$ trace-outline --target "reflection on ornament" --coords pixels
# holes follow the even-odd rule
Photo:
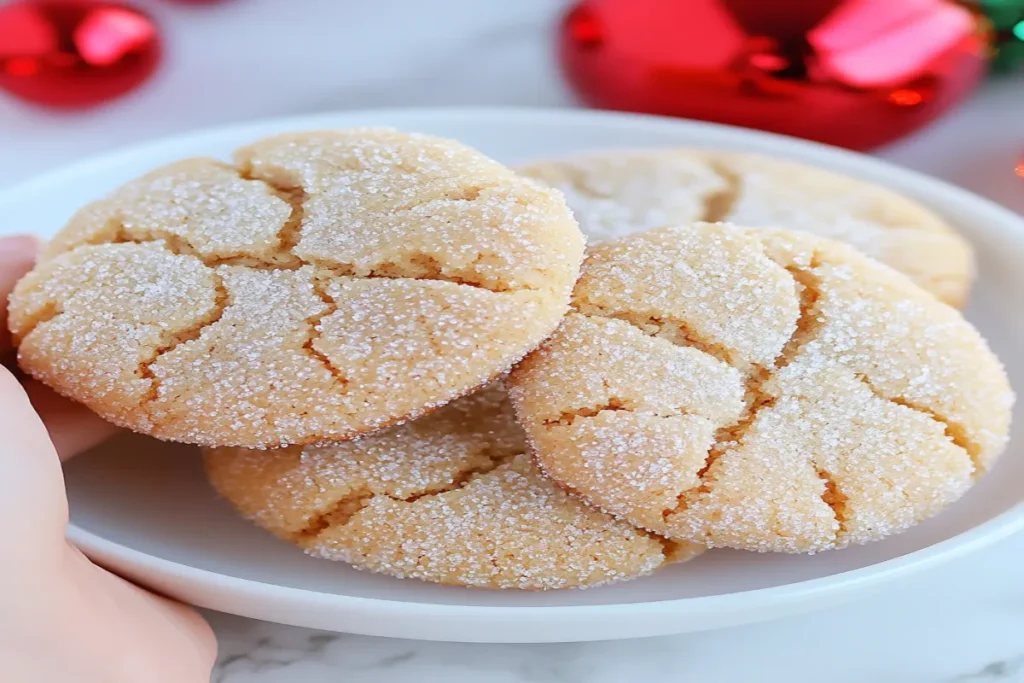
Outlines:
[[[111,99],[135,88],[151,74],[160,61],[160,41],[158,31],[150,18],[136,9],[116,3],[67,0],[24,0],[0,7],[0,88],[25,100],[56,107],[80,107],[93,105]]]
[[[583,98],[594,106],[690,117],[758,128],[864,149],[888,142],[919,128],[964,99],[985,74],[985,38],[971,12],[946,0],[771,0],[583,0],[565,16],[560,48],[564,70]]]

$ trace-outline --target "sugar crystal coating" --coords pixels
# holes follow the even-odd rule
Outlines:
[[[902,275],[840,243],[801,233],[704,223],[658,230],[593,246],[574,294],[573,309],[553,336],[515,368],[508,379],[509,392],[539,466],[555,480],[605,510],[667,537],[721,546],[764,551],[811,552],[879,539],[930,517],[962,495],[977,476],[991,467],[1005,445],[1014,398],[1000,364],[976,330],[955,310],[937,301]]]
[[[668,562],[686,559],[700,553],[701,546],[666,541],[585,505],[542,476],[524,453],[526,444],[499,383],[495,384],[415,421],[342,444],[256,451],[234,447],[206,451],[206,468],[213,485],[245,515],[262,527],[318,557],[343,561],[362,569],[435,582],[485,588],[551,589],[595,585],[647,574]]]
[[[974,273],[973,254],[969,244],[932,211],[895,192],[875,184],[798,163],[755,155],[696,149],[653,149],[649,150],[613,150],[522,166],[521,172],[563,190],[586,235],[599,239],[614,238],[661,226],[689,224],[698,221],[727,221],[751,227],[782,227],[809,232],[845,242],[911,277],[918,285],[954,307],[964,305]]]
[[[41,263],[19,283],[11,300],[10,327],[20,345],[20,364],[26,371],[117,424],[162,438],[200,444],[264,447],[343,440],[423,414],[494,379],[549,334],[563,314],[582,258],[583,239],[559,192],[543,188],[457,142],[388,130],[355,129],[291,134],[261,140],[236,152],[235,166],[207,159],[186,160],[158,169],[79,211],[47,247]]]

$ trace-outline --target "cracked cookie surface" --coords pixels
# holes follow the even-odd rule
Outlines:
[[[704,549],[698,545],[664,540],[592,508],[557,488],[530,463],[523,436],[500,384],[496,384],[458,400],[421,419],[343,444],[258,451],[236,448],[206,450],[207,475],[216,489],[256,524],[317,557],[347,562],[359,568],[406,578],[484,588],[555,589],[600,584],[646,574],[667,563],[692,558]]]
[[[10,305],[10,327],[19,345],[19,362],[27,372],[115,423],[159,438],[215,446],[267,447],[343,440],[423,414],[492,380],[539,343],[563,316],[582,256],[583,239],[562,197],[453,141],[378,129],[282,134],[236,151],[234,166],[208,159],[186,160],[158,169],[79,211],[46,248],[42,262],[18,284]]]
[[[573,296],[572,311],[553,336],[515,368],[508,379],[509,393],[538,464],[553,479],[604,510],[664,536],[717,546],[764,551],[811,552],[879,539],[928,518],[961,496],[995,460],[1006,443],[1013,397],[1001,365],[976,330],[954,309],[937,301],[904,276],[842,244],[801,233],[703,223],[654,231],[592,246]]]
[[[965,304],[974,273],[973,253],[969,245],[938,215],[908,198],[875,184],[798,163],[755,155],[696,149],[657,149],[595,153],[523,166],[519,171],[562,190],[587,236],[598,239],[615,238],[658,227],[704,221],[727,221],[746,226],[801,230],[847,243],[911,277],[919,285],[947,303],[959,307]]]

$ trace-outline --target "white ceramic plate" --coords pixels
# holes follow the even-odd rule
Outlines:
[[[72,515],[69,537],[99,563],[170,596],[205,607],[262,619],[331,630],[417,639],[502,642],[574,641],[646,636],[715,628],[818,608],[853,598],[863,590],[973,551],[1024,527],[1024,441],[1019,434],[993,472],[952,509],[907,533],[875,544],[807,557],[716,551],[648,578],[602,588],[542,593],[496,592],[438,586],[359,572],[341,564],[312,559],[239,519],[206,485],[195,450],[130,436],[73,461],[66,472]],[[1024,387],[1024,317],[1019,312],[1024,289],[1024,219],[966,191],[871,158],[797,140],[703,123],[596,112],[462,109],[368,111],[274,120],[228,127],[144,145],[70,166],[0,194],[0,232],[29,231],[52,236],[76,208],[159,164],[195,154],[228,157],[233,148],[267,134],[293,130],[370,125],[385,125],[457,138],[502,161],[512,163],[586,150],[657,145],[696,145],[740,149],[794,158],[870,179],[913,196],[943,213],[976,245],[981,274],[968,315],[983,331],[1006,363],[1014,385]]]

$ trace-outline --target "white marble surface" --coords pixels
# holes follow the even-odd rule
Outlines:
[[[495,645],[430,643],[334,634],[260,623],[222,615],[209,615],[221,639],[221,656],[213,683],[582,683],[637,683],[658,681],[798,683],[887,683],[1024,682],[1024,535],[1003,544],[850,605],[800,617],[706,633],[626,641],[543,645]]]
[[[54,114],[0,98],[0,186],[88,154],[167,133],[241,119],[343,108],[406,105],[493,105],[572,106],[573,100],[555,70],[550,40],[553,23],[567,1],[377,0],[373,2],[230,0],[206,6],[151,0],[142,3],[156,14],[167,30],[168,56],[163,69],[147,88],[115,104],[85,113]],[[1024,537],[1017,538],[844,607],[775,622],[687,636],[593,644],[497,646],[425,643],[329,634],[210,614],[222,646],[214,681],[218,683],[366,682],[601,683],[648,680],[889,682],[1024,681]],[[990,83],[966,107],[915,137],[881,152],[883,157],[954,181],[1024,212],[1024,185],[1010,173],[1017,156],[1024,152],[1024,77]]]

